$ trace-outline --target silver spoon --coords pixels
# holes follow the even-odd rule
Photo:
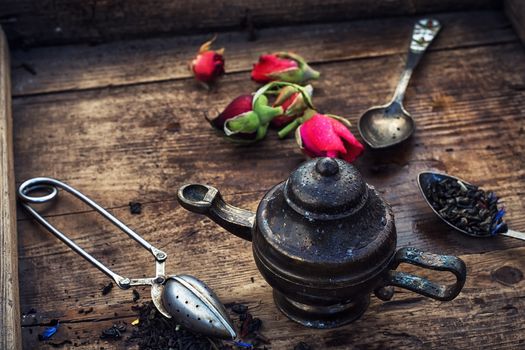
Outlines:
[[[209,289],[205,283],[190,275],[178,275],[166,276],[164,265],[168,254],[156,248],[103,208],[74,188],[56,179],[41,177],[25,181],[18,189],[18,196],[25,210],[50,232],[81,256],[115,281],[118,287],[125,289],[135,286],[150,285],[152,300],[156,308],[163,316],[174,319],[180,324],[190,330],[210,336],[227,339],[234,339],[236,334],[225,309],[215,294]],[[94,209],[113,224],[132,238],[153,255],[155,259],[156,269],[156,277],[132,279],[118,275],[80,247],[73,241],[43,218],[29,203],[45,203],[54,200],[58,194],[58,187],[70,193]],[[38,197],[30,194],[38,191],[47,193]]]
[[[461,184],[468,186],[473,186],[473,185],[463,180],[453,176],[445,174],[434,172],[427,171],[421,172],[418,176],[418,185],[421,192],[425,200],[430,207],[438,217],[451,227],[460,232],[467,235],[475,237],[494,237],[491,235],[485,235],[487,236],[473,234],[456,226],[441,215],[432,205],[430,200],[429,185],[435,182],[439,182],[445,179],[451,179]],[[497,235],[501,235],[516,238],[521,240],[525,240],[525,233],[520,232],[508,229],[506,232],[497,233]]]
[[[358,129],[365,142],[371,147],[377,149],[389,147],[399,143],[405,140],[411,136],[415,129],[414,121],[408,112],[404,108],[402,103],[406,89],[413,71],[419,62],[425,51],[442,27],[436,19],[421,19],[415,24],[408,53],[407,61],[392,99],[387,105],[379,106],[375,106],[366,111],[361,117],[358,122]]]

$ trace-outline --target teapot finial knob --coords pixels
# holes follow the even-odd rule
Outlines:
[[[344,218],[360,210],[367,201],[368,195],[368,187],[357,170],[350,164],[340,159],[325,157],[323,158],[316,158],[304,163],[295,170],[286,181],[283,190],[287,204],[296,212],[311,219],[322,220],[334,220]]]
[[[316,168],[317,172],[323,176],[331,176],[336,175],[339,171],[339,166],[336,160],[332,158],[325,157],[317,160],[316,164]]]

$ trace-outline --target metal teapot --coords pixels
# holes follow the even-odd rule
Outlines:
[[[445,301],[454,299],[462,289],[466,278],[466,266],[462,260],[453,256],[438,255],[411,248],[396,249],[397,234],[392,210],[373,187],[365,183],[360,174],[353,166],[339,159],[318,158],[304,163],[295,170],[287,180],[276,185],[268,191],[260,202],[256,213],[234,207],[225,202],[216,188],[207,185],[193,184],[183,185],[178,192],[178,199],[181,205],[188,210],[205,215],[227,230],[241,238],[252,241],[254,259],[260,272],[273,289],[275,303],[287,317],[305,326],[317,328],[333,328],[356,320],[366,311],[372,291],[381,300],[389,300],[393,295],[393,286],[401,287],[434,299]],[[434,270],[449,271],[455,275],[457,282],[448,286],[437,284],[425,278],[395,270],[400,263],[407,263]]]

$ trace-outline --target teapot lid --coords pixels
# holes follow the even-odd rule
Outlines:
[[[284,192],[286,201],[291,208],[300,214],[310,219],[329,220],[339,219],[351,215],[360,209],[366,202],[368,198],[368,187],[357,170],[348,163],[340,159],[328,158],[318,158],[317,160],[306,162],[294,171],[285,183]]]

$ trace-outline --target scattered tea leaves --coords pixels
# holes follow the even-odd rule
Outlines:
[[[119,339],[122,337],[122,333],[123,333],[127,330],[127,326],[124,322],[120,322],[116,324],[114,324],[109,328],[103,330],[100,336],[101,339]]]
[[[140,295],[138,291],[134,289],[132,291],[133,298],[133,302],[137,302],[140,298]]]
[[[142,210],[142,204],[139,202],[129,202],[130,213],[136,215],[141,214]]]
[[[234,313],[239,314],[244,314],[248,311],[248,307],[246,305],[240,304],[233,304],[231,307],[231,309]]]
[[[167,319],[158,312],[151,301],[140,306],[133,307],[133,309],[139,312],[139,322],[137,326],[133,328],[132,334],[129,341],[138,343],[140,350],[167,349],[180,350],[185,349],[206,350],[210,349],[210,341],[214,343],[216,349],[222,349],[220,341],[210,340],[206,337],[198,334],[193,333],[178,326],[176,322],[172,319]]]
[[[109,283],[102,288],[102,295],[106,295],[110,293],[113,288],[113,282],[110,281]]]
[[[152,302],[141,304],[131,308],[139,313],[139,319],[133,322],[134,326],[131,337],[126,341],[129,343],[138,344],[140,350],[166,349],[177,350],[187,349],[198,350],[207,350],[211,349],[222,350],[233,350],[244,349],[261,350],[268,349],[263,345],[270,343],[268,339],[262,335],[259,331],[262,326],[262,321],[258,318],[254,318],[248,311],[248,306],[241,304],[234,304],[230,307],[233,312],[233,306],[237,305],[235,313],[239,315],[239,328],[243,328],[244,337],[235,341],[228,341],[207,337],[190,331],[185,329],[179,325],[172,319],[167,319],[158,312]]]

